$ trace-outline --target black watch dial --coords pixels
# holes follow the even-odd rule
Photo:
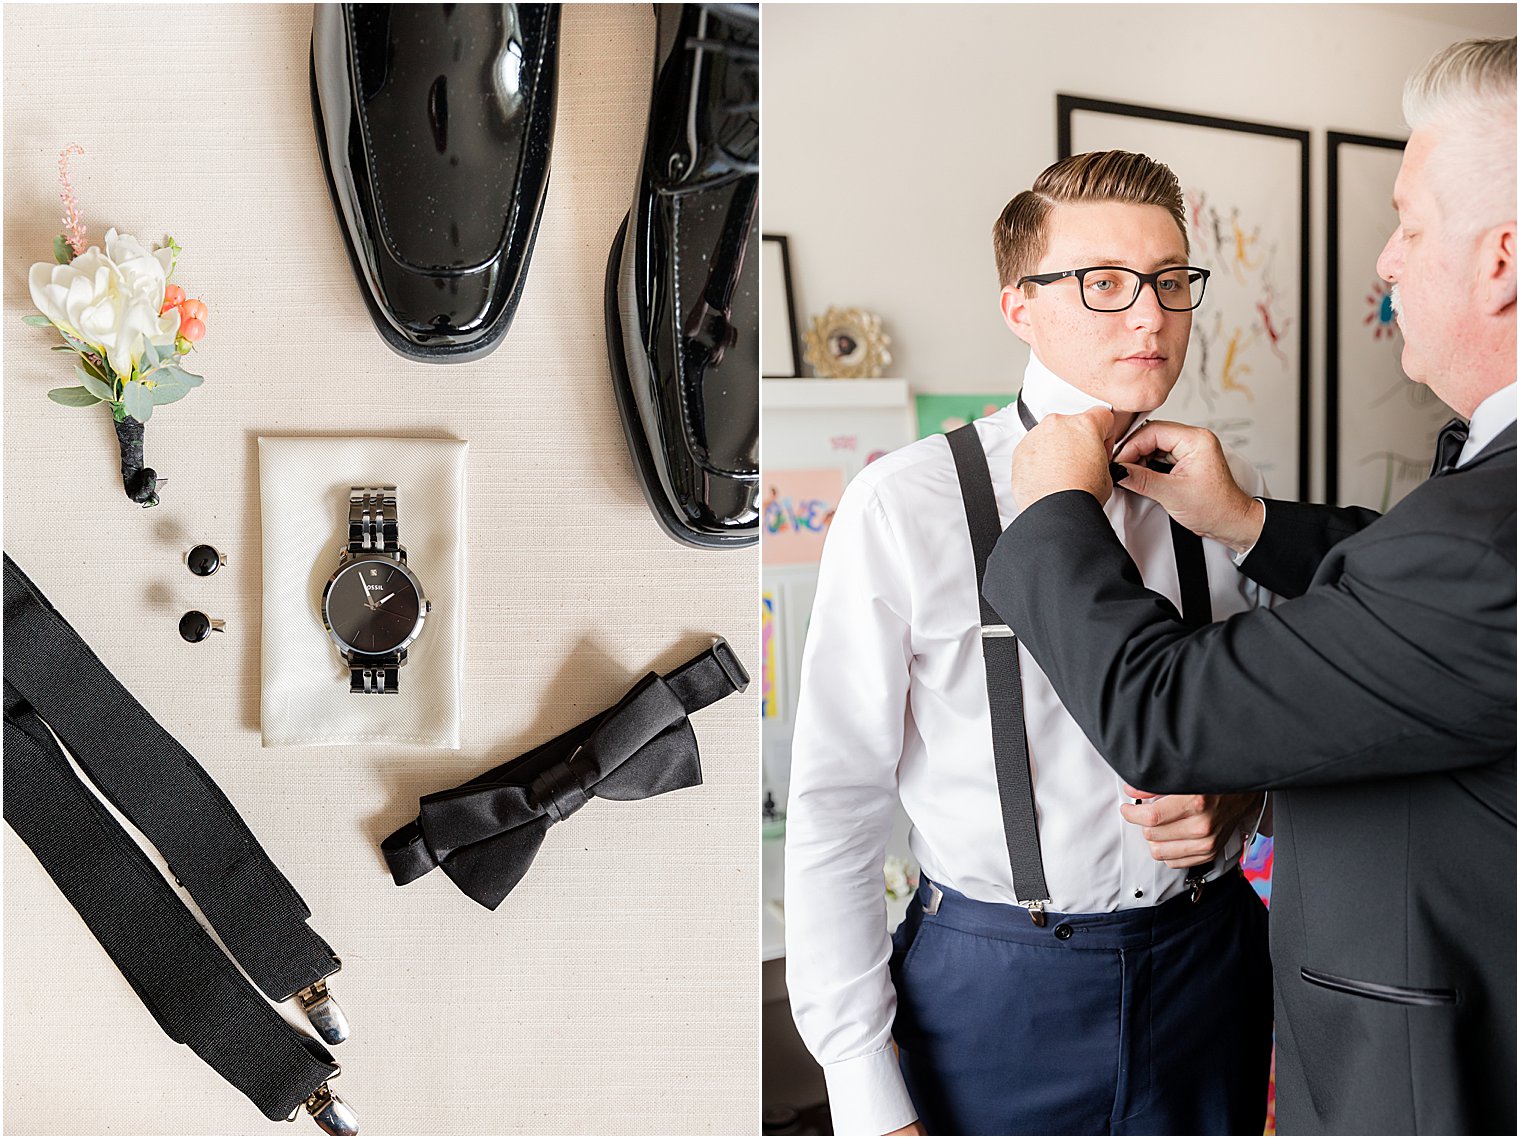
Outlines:
[[[344,567],[330,585],[326,600],[326,619],[335,636],[352,650],[365,654],[379,655],[393,651],[405,642],[416,626],[421,608],[421,599],[410,577],[393,562],[379,560],[361,560]]]

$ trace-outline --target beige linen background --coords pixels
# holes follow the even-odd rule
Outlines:
[[[531,873],[494,915],[469,901],[439,872],[401,890],[389,883],[376,844],[415,813],[418,795],[450,786],[551,736],[611,703],[646,669],[668,670],[723,634],[757,675],[754,551],[712,554],[679,548],[661,533],[643,502],[618,424],[603,344],[602,281],[608,247],[632,195],[648,99],[654,19],[647,5],[565,7],[553,181],[522,305],[506,342],[485,361],[445,367],[406,362],[374,333],[343,250],[313,141],[307,71],[310,9],[284,6],[6,6],[4,13],[4,545],[144,705],[204,763],[311,906],[314,926],[345,960],[333,988],[354,1026],[334,1088],[358,1111],[364,1133],[752,1133],[757,1127],[757,686],[695,716],[706,781],[702,787],[636,804],[593,803],[549,836]],[[469,620],[465,635],[462,750],[446,752],[389,745],[261,749],[259,733],[260,571],[257,435],[449,436],[469,441]],[[7,1133],[319,1134],[310,1122],[270,1123],[190,1052],[165,1037],[24,845],[5,831],[4,1124]],[[47,258],[58,223],[55,158],[72,141],[86,148],[72,169],[92,242],[111,225],[149,240],[169,230],[185,246],[177,279],[209,305],[208,335],[191,363],[207,383],[149,424],[148,461],[167,479],[161,507],[142,512],[123,496],[107,413],[54,406],[45,391],[73,382],[49,332],[25,327],[28,264]],[[194,647],[177,639],[176,618],[189,607],[226,619],[228,632]],[[197,541],[213,542],[231,558],[227,569],[204,581],[184,570],[182,553]]]

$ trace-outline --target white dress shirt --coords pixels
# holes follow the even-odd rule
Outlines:
[[[1516,384],[1512,384],[1492,394],[1478,405],[1470,420],[1468,437],[1458,458],[1457,467],[1465,466],[1504,429],[1517,420]]]
[[[826,540],[803,659],[788,802],[785,893],[788,990],[799,1032],[824,1069],[837,1134],[883,1134],[915,1119],[890,1039],[896,1000],[890,977],[882,860],[899,799],[912,824],[909,846],[925,877],[977,900],[1015,904],[995,773],[973,553],[955,467],[945,437],[935,434],[878,459],[853,479],[841,499]],[[1186,874],[1153,860],[1140,828],[1121,818],[1122,784],[1059,702],[1047,678],[1021,644],[1019,654],[1040,844],[1052,911],[1103,912],[1154,905],[1183,892]],[[1159,504],[1117,488],[1104,510],[1149,587],[1179,605],[1179,586],[1168,517]],[[1017,515],[1011,488],[1011,454],[1026,432],[1012,404],[975,423],[991,470],[1002,527]],[[1254,606],[1260,591],[1236,569],[1226,546],[1203,543],[1215,620]],[[1033,415],[1076,413],[1101,403],[1063,381],[1032,355],[1021,396]],[[1260,474],[1232,454],[1233,476],[1250,494],[1264,493]]]

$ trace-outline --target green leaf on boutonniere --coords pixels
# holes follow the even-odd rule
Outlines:
[[[100,401],[113,402],[115,398],[113,387],[87,371],[82,367],[76,365],[75,370],[84,387]]]
[[[167,379],[184,384],[188,389],[200,386],[203,382],[203,377],[189,372],[175,365],[165,365],[158,370]]]
[[[123,389],[122,404],[127,414],[145,424],[151,416],[154,402],[149,388],[142,383],[133,381],[126,384]]]
[[[107,374],[87,356],[79,356],[79,366],[103,382],[114,385],[114,380]]]
[[[190,391],[189,387],[175,380],[164,380],[155,384],[151,390],[152,401],[155,406],[174,402],[185,397]]]
[[[71,387],[50,390],[47,395],[52,401],[64,406],[75,407],[87,407],[103,401],[82,387]]]
[[[120,423],[124,421],[126,417],[126,412],[124,404],[120,402],[116,402],[112,404],[113,419],[116,423]]]
[[[82,354],[88,354],[94,351],[91,347],[61,328],[59,328],[59,332],[68,346]]]
[[[56,262],[60,264],[69,264],[74,258],[74,251],[65,235],[60,234],[54,238],[53,249]]]
[[[50,319],[45,316],[38,314],[34,314],[23,317],[23,324],[33,327],[51,327],[52,323]]]

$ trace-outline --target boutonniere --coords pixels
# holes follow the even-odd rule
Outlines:
[[[156,407],[179,400],[204,381],[181,364],[206,333],[207,306],[172,282],[181,248],[170,236],[150,248],[132,236],[109,228],[101,245],[86,245],[86,231],[67,171],[70,157],[84,151],[73,144],[60,155],[59,166],[64,232],[54,239],[54,261],[33,263],[29,275],[30,294],[41,315],[25,317],[27,325],[54,328],[64,341],[52,350],[76,354],[77,385],[52,389],[47,395],[56,403],[69,407],[106,406],[112,413],[120,451],[123,484],[128,497],[145,507],[157,505],[160,479],[144,462],[145,427]]]

